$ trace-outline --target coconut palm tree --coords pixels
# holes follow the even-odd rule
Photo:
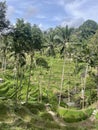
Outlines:
[[[58,37],[56,36],[55,39],[58,40],[62,39],[61,40],[60,42],[62,43],[62,47],[60,53],[61,54],[63,54],[64,62],[63,61],[62,73],[61,80],[60,89],[59,100],[58,104],[60,107],[61,99],[62,92],[64,80],[65,67],[66,61],[66,55],[67,49],[66,51],[66,46],[70,40],[71,32],[72,32],[72,28],[68,28],[68,26],[64,27],[58,29],[60,29],[60,34],[61,34],[60,38]],[[68,90],[69,90],[69,89],[68,88]],[[57,39],[56,38],[57,37]]]

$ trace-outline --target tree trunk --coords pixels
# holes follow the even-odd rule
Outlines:
[[[33,59],[34,53],[31,52],[31,56],[30,54],[31,60],[29,73],[28,86],[27,86],[26,99],[26,104],[28,102],[29,94],[30,82],[31,82],[30,78],[31,80],[31,73],[32,69]]]
[[[6,58],[5,56],[4,65],[4,73],[6,71],[7,61],[6,62]]]
[[[15,94],[15,98],[17,104],[18,96],[18,89],[19,77],[19,54],[17,54],[16,65],[16,83]]]
[[[60,88],[60,92],[58,105],[60,106],[61,100],[62,91],[63,87],[64,78],[65,66],[66,61],[65,52],[65,47],[64,49],[64,59],[62,71],[61,81]]]
[[[86,82],[88,70],[88,64],[87,64],[85,72],[84,83],[84,91],[86,87]]]
[[[2,69],[5,74],[7,62],[6,53],[7,55],[7,49],[4,49],[3,52],[3,54],[2,58],[3,56],[2,61]]]
[[[42,81],[41,83],[42,77],[41,75],[42,71],[42,67],[40,67],[40,71],[38,77],[38,87],[39,93],[38,98],[38,102],[42,102],[42,84],[41,86]]]
[[[70,102],[70,95],[69,88],[69,84],[68,86],[68,102]]]
[[[98,65],[96,68],[96,75],[97,79],[96,83],[97,91],[97,110],[98,108]]]
[[[85,105],[85,95],[86,83],[87,76],[88,68],[88,64],[87,64],[85,72],[85,74],[83,86],[84,93],[83,104],[82,106],[84,109]]]
[[[22,85],[23,78],[24,70],[23,71],[24,68],[21,69],[21,74],[19,87],[19,96],[21,100],[21,97]]]
[[[49,76],[47,89],[47,97],[49,101],[49,93],[51,80],[52,68],[52,63],[51,61],[49,72]]]
[[[40,82],[39,80],[39,102],[42,102],[42,90],[41,79],[39,77]]]

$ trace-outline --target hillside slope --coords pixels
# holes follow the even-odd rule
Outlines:
[[[89,120],[89,119],[76,123],[67,123],[62,120],[59,116],[55,116],[57,115],[51,111],[51,112],[46,110],[45,105],[41,104],[19,104],[21,103],[16,104],[12,101],[10,100],[6,100],[8,101],[0,101],[0,130],[73,130],[93,130],[94,126],[95,127],[94,123]]]

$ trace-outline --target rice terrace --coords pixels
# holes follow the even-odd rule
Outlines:
[[[80,0],[82,1],[74,0],[51,0],[6,0],[7,1],[0,0],[0,130],[98,130],[98,19],[96,15],[98,12],[98,1],[88,0]]]

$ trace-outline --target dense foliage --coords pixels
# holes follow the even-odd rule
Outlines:
[[[40,103],[44,104],[49,103],[51,110],[58,111],[58,106],[62,106],[64,110],[58,112],[61,117],[66,113],[66,117],[63,117],[65,121],[69,122],[80,121],[85,119],[89,117],[92,113],[92,109],[88,109],[81,113],[81,111],[76,112],[74,116],[75,112],[66,110],[65,108],[71,108],[78,109],[87,108],[98,100],[98,25],[95,21],[91,20],[86,21],[78,28],[71,28],[66,25],[66,27],[62,27],[60,26],[46,30],[41,30],[36,24],[32,25],[29,23],[24,21],[24,19],[17,19],[16,24],[12,26],[6,18],[6,2],[0,2],[0,100],[6,100],[10,99],[18,103],[26,102],[26,107],[30,107],[31,110],[33,114],[38,114],[39,110],[38,105],[36,110],[33,111],[34,105],[31,109],[30,103],[38,104]],[[53,120],[50,114],[46,112],[40,114],[45,120],[47,115],[49,117],[48,120]],[[20,111],[16,111],[16,114],[21,114]],[[43,107],[43,105],[40,104],[40,107]],[[71,117],[74,117],[73,121]],[[22,107],[21,112],[23,108]]]

